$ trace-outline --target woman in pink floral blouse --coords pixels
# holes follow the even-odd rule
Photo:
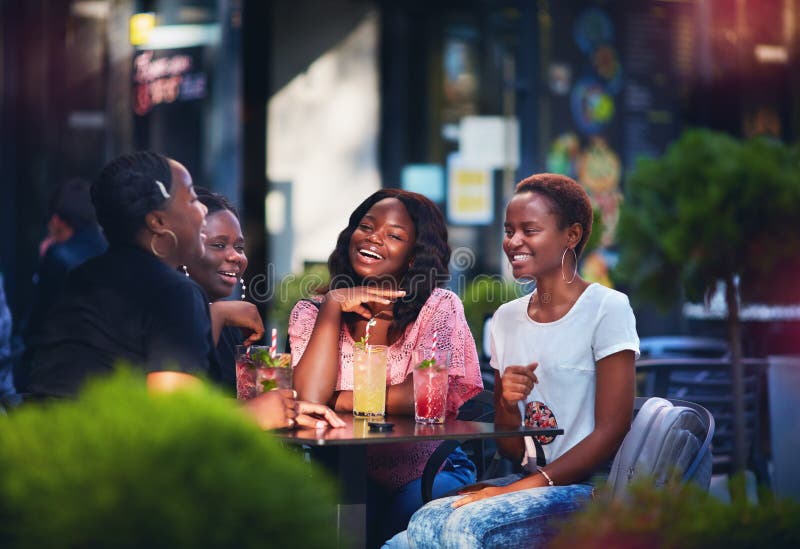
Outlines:
[[[339,235],[336,247],[328,261],[331,280],[327,293],[298,303],[290,315],[289,333],[294,365],[294,385],[301,399],[328,404],[339,412],[353,411],[353,352],[355,343],[365,335],[367,323],[372,320],[369,343],[388,345],[386,409],[388,414],[413,414],[412,349],[430,344],[436,332],[437,348],[450,351],[449,384],[446,413],[453,417],[461,405],[482,389],[477,351],[459,299],[454,293],[439,287],[447,281],[450,252],[444,220],[438,207],[422,195],[394,189],[385,189],[372,194],[351,214],[348,225]],[[426,462],[440,442],[387,445],[369,449],[369,473],[375,497],[370,499],[368,513],[378,512],[384,539],[404,528],[411,515],[421,504],[420,478]],[[452,454],[434,482],[434,497],[474,481],[474,467],[459,448]]]

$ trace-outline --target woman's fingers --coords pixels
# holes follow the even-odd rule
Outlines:
[[[301,415],[311,416],[312,414],[321,417],[311,418],[316,422],[321,422],[323,427],[329,425],[333,427],[344,427],[346,424],[336,413],[327,406],[320,404],[302,401],[298,401],[298,410]],[[320,427],[320,426],[316,423],[308,426]]]

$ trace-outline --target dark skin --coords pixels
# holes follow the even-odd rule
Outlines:
[[[151,242],[162,255],[159,259],[174,269],[203,255],[204,251],[204,236],[201,231],[205,226],[206,207],[197,200],[189,172],[179,163],[169,160],[173,184],[171,194],[163,209],[149,212],[145,217],[145,225],[136,237],[137,244],[148,253],[152,253]],[[296,401],[293,391],[271,391],[243,404],[243,408],[260,427],[267,429],[292,427],[296,425],[315,428],[344,426],[344,422],[329,408],[320,404]],[[249,345],[262,337],[264,332],[263,323],[255,305],[246,302],[220,301],[209,306],[214,343],[217,344],[222,326],[227,325],[237,326],[250,333],[244,344]],[[201,383],[200,379],[187,373],[168,371],[149,372],[146,377],[149,390],[156,392],[168,392],[194,386]],[[175,237],[165,236],[168,231],[174,233]]]
[[[528,304],[527,315],[537,322],[553,322],[565,316],[589,284],[577,276],[568,284],[560,268],[564,249],[575,249],[584,234],[580,223],[564,227],[547,198],[535,193],[528,192],[515,195],[507,207],[504,246],[516,278],[537,278],[537,289]],[[625,350],[596,361],[596,392],[594,406],[595,428],[591,433],[564,454],[543,468],[556,485],[566,485],[582,481],[613,455],[629,429],[633,404],[635,375],[633,351]],[[502,377],[495,372],[495,423],[499,425],[519,425],[523,421],[518,403],[526,398],[538,381],[535,371],[539,364],[535,362],[525,365],[510,365],[505,368]],[[451,504],[455,508],[489,497],[526,489],[549,486],[543,474],[532,474],[510,485],[501,487],[475,485],[461,492],[465,496]],[[505,457],[520,463],[524,454],[523,438],[498,439],[498,448]],[[541,296],[550,294],[546,302]]]
[[[294,372],[294,383],[301,399],[319,403],[326,403],[336,411],[353,411],[353,391],[335,391],[339,363],[338,340],[343,321],[353,339],[359,341],[365,334],[368,321],[373,318],[376,322],[370,329],[369,343],[374,344],[391,345],[402,335],[391,333],[393,301],[406,295],[403,291],[397,289],[398,283],[410,264],[416,237],[416,228],[401,201],[389,197],[375,204],[363,218],[351,238],[349,255],[354,271],[365,281],[363,286],[331,290],[326,293],[307,347]],[[389,414],[413,414],[413,385],[410,375],[403,383],[387,387],[386,410]]]

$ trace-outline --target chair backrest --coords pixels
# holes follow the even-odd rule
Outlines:
[[[731,363],[730,359],[673,358],[641,360],[636,363],[637,373],[644,373],[648,377],[643,395],[683,399],[702,405],[714,415],[716,428],[713,444],[715,473],[730,473],[734,448],[734,425],[731,373]],[[768,477],[766,461],[761,454],[756,438],[760,430],[760,409],[761,385],[766,367],[766,359],[743,359],[744,374],[745,434],[749,449],[748,467],[754,471],[759,481],[766,481]]]
[[[710,482],[712,462],[711,441],[715,428],[714,418],[705,408],[692,402],[659,398],[646,399],[639,397],[636,401],[636,414],[630,429],[614,459],[608,479],[612,498],[625,497],[631,481],[644,477],[651,478],[658,487],[676,477],[685,482],[694,482],[707,489]]]

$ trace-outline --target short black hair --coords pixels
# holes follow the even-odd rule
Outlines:
[[[199,201],[206,206],[208,210],[207,215],[226,210],[231,212],[238,220],[240,220],[238,211],[229,200],[227,197],[219,193],[214,192],[202,186],[194,186],[194,189]]]
[[[575,248],[576,256],[580,256],[591,234],[593,217],[593,209],[588,194],[582,186],[572,179],[564,175],[547,173],[533,174],[517,184],[515,194],[530,192],[537,193],[549,199],[559,220],[559,227],[563,229],[576,223],[580,224],[583,230],[581,239]]]
[[[56,187],[50,198],[48,205],[48,217],[57,216],[73,229],[77,229],[96,224],[97,220],[91,197],[91,182],[82,178],[72,178],[61,182]]]
[[[140,151],[118,157],[107,164],[92,184],[91,195],[98,220],[110,244],[130,244],[134,242],[137,234],[144,226],[146,213],[163,208],[172,187],[172,177],[169,163],[165,156],[149,151]]]

